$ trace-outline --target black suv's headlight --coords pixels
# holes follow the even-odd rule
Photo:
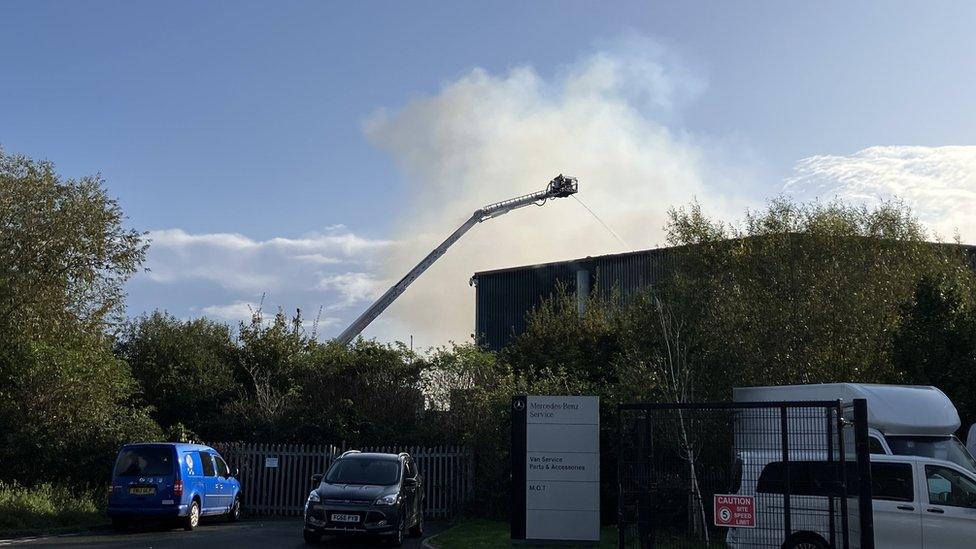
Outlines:
[[[399,499],[399,493],[392,493],[379,497],[375,502],[376,505],[389,506],[397,504]]]
[[[320,502],[320,498],[316,491],[311,491],[305,504],[305,508],[304,510],[306,514],[311,504]]]

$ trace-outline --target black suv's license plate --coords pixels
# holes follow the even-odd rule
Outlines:
[[[350,523],[354,523],[359,522],[359,516],[354,514],[331,514],[331,521],[336,522]]]

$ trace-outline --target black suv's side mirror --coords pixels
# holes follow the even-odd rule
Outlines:
[[[313,485],[318,485],[321,483],[324,476],[323,474],[313,474],[311,478]]]
[[[415,488],[418,484],[418,480],[415,478],[405,478],[403,481],[403,485],[404,487]]]
[[[235,466],[231,471],[231,477],[236,478],[240,476],[240,468]]]

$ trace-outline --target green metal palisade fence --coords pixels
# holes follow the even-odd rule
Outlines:
[[[219,451],[231,467],[238,467],[240,471],[239,479],[242,485],[244,510],[251,515],[275,516],[300,516],[309,493],[313,488],[311,478],[313,474],[325,472],[335,458],[348,449],[344,443],[340,445],[267,444],[248,443],[208,443]],[[414,458],[424,479],[426,497],[425,514],[428,518],[448,518],[457,514],[473,493],[474,473],[473,455],[467,447],[454,445],[427,447],[390,445],[355,447],[363,452],[408,453]]]

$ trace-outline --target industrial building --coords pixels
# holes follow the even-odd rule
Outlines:
[[[625,296],[640,288],[657,283],[670,275],[674,256],[673,248],[662,248],[533,265],[479,272],[472,277],[471,282],[476,289],[475,328],[479,345],[495,350],[504,346],[512,336],[524,330],[526,313],[555,294],[559,284],[563,284],[566,291],[575,293],[581,308],[592,291],[604,295],[615,287]]]
[[[526,314],[544,300],[553,296],[561,283],[565,291],[576,294],[579,308],[583,306],[587,297],[594,292],[604,296],[616,287],[624,298],[640,288],[655,284],[667,278],[675,266],[676,248],[660,248],[564,261],[478,272],[470,280],[476,291],[475,331],[478,344],[493,350],[501,349],[513,336],[524,331]],[[976,246],[962,246],[972,265],[976,271]]]

